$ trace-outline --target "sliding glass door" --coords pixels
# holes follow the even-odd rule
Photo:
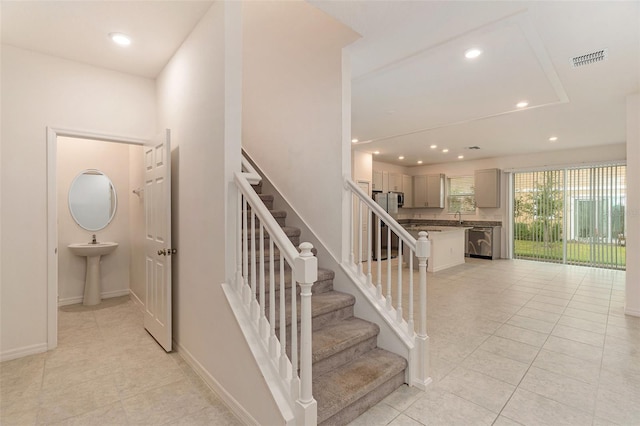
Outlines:
[[[621,269],[625,269],[626,243],[625,223],[626,191],[626,165],[609,165],[602,166],[514,173],[513,198],[514,207],[513,234],[514,258]]]

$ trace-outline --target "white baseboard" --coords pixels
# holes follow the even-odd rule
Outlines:
[[[140,310],[144,311],[145,304],[144,306],[144,304],[135,293],[131,290],[129,290],[129,294],[132,301],[138,306]]]
[[[173,347],[183,359],[198,375],[216,395],[218,395],[229,408],[239,419],[243,424],[250,425],[260,425],[238,402],[235,398],[226,391],[214,377],[210,375],[206,369],[193,357],[189,351],[180,345],[177,341],[173,340]]]
[[[625,308],[624,313],[627,315],[638,317],[640,317],[640,311],[627,308]]]
[[[101,298],[105,299],[123,296],[131,294],[130,289],[122,289],[124,290],[119,290],[101,293]],[[58,300],[58,307],[63,306],[81,303],[83,302],[83,295]]]
[[[0,353],[0,362],[7,361],[27,356],[45,352],[47,351],[47,343],[42,343],[14,349],[4,352]]]

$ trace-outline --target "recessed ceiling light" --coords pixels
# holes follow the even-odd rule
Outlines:
[[[553,136],[548,139],[550,142],[554,142],[558,140],[558,137],[557,136]]]
[[[474,59],[478,57],[482,54],[482,50],[476,48],[472,48],[465,51],[465,57],[468,59]]]
[[[131,40],[130,37],[124,34],[120,33],[110,33],[109,36],[113,42],[114,42],[119,45],[123,46],[127,46],[131,44]]]
[[[380,151],[374,151],[373,154],[378,155],[380,154]]]
[[[449,151],[449,150],[445,148],[445,149],[442,150],[443,153],[448,153]]]
[[[521,101],[516,104],[517,109],[518,108],[523,108],[529,105],[530,104],[526,101]]]
[[[465,158],[464,157],[464,155],[460,155],[456,158],[461,159]]]
[[[429,146],[431,147],[429,148],[433,149],[437,148],[437,145],[433,144]]]
[[[400,160],[402,160],[406,157],[402,156],[399,156],[398,159]]]
[[[359,140],[356,138],[355,138],[350,141],[353,143],[357,143]]]
[[[424,161],[421,160],[417,161],[417,164],[423,164],[423,162]]]

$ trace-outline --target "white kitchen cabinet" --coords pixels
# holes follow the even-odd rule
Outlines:
[[[501,171],[498,169],[486,169],[484,170],[476,170],[474,175],[475,183],[475,197],[476,207],[483,208],[500,208],[500,193]]]
[[[373,171],[372,188],[372,190],[377,191],[382,191],[383,189],[383,180],[382,171]]]
[[[389,176],[389,191],[398,192],[403,192],[403,184],[402,175],[399,173],[391,173],[390,171]]]
[[[412,176],[408,175],[402,175],[402,185],[404,196],[404,203],[403,208],[408,208],[413,207],[413,180]]]
[[[445,174],[434,174],[432,175],[419,175],[413,177],[413,207],[444,208],[444,194]]]
[[[383,193],[385,193],[389,191],[389,172],[385,171],[382,171],[382,189]]]

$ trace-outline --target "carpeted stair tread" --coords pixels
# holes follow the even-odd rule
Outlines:
[[[287,236],[300,236],[301,232],[300,228],[289,226],[280,226],[283,230]],[[247,232],[250,237],[252,232],[252,227],[248,226]],[[256,226],[256,238],[259,238],[259,226]],[[265,227],[265,238],[268,238],[268,233]],[[243,236],[244,234],[244,229],[243,231]]]
[[[407,361],[400,356],[378,348],[377,339],[380,329],[377,324],[354,317],[355,296],[333,290],[334,271],[318,268],[318,278],[312,288],[312,330],[313,395],[318,405],[318,425],[345,425],[380,401],[404,383]],[[263,242],[259,241],[259,221],[256,216],[255,242],[252,237],[251,208],[246,211],[248,231],[243,233],[244,239],[249,241],[249,248],[255,244],[255,260],[250,257],[247,281],[251,283],[251,262],[255,262],[257,268],[256,299],[260,298],[260,260],[264,258],[264,313],[270,317],[270,238],[265,229]],[[300,228],[286,226],[287,212],[274,209],[274,195],[262,194],[262,183],[252,186],[266,207],[299,252],[298,244],[302,241]],[[290,265],[285,264],[285,289],[286,346],[288,356],[291,349],[291,319],[292,277]],[[280,336],[280,250],[274,246],[274,281],[276,285],[275,322],[276,334]],[[300,337],[300,304],[299,286],[295,295],[297,303],[298,340]],[[314,247],[313,254],[317,256],[317,251]]]
[[[266,270],[269,270],[269,265],[271,252],[270,247],[265,247],[263,251],[264,257],[264,262]],[[274,246],[274,250],[273,252],[275,265],[279,265],[280,253],[279,248]],[[258,267],[262,253],[260,246],[256,246],[255,256],[256,260],[256,266]],[[252,254],[249,253],[249,270],[251,267]],[[317,257],[317,249],[312,247],[312,253]],[[297,246],[296,251],[301,252]],[[276,266],[276,270],[278,270],[280,266]]]
[[[287,212],[283,210],[269,210],[269,211],[273,217],[277,219],[280,218],[286,218],[287,214]],[[250,223],[251,217],[251,211],[250,209],[246,211],[249,223]],[[256,221],[260,220],[259,219],[256,215]]]
[[[295,237],[300,237],[301,233],[300,228],[288,226],[281,226],[280,228],[284,231],[285,235],[290,238]],[[247,239],[252,240],[252,230],[249,226],[246,232]],[[255,236],[256,240],[260,238],[259,227],[260,226],[256,226],[255,231]],[[271,238],[265,227],[264,234],[264,239],[267,240]],[[243,229],[243,236],[245,235],[245,231]]]
[[[313,294],[316,294],[332,290],[333,289],[332,285],[335,274],[332,270],[322,268],[318,268],[318,277],[312,288]],[[292,275],[290,271],[286,271],[285,274],[285,288],[288,293],[291,287],[292,279]],[[279,268],[276,268],[276,272],[274,274],[274,280],[276,284],[276,293],[279,294],[280,288],[280,273]],[[265,271],[265,293],[268,295],[270,287],[270,276],[267,268]],[[257,294],[259,291],[259,282],[257,282],[256,289]],[[250,272],[249,274],[249,281],[250,279]]]
[[[354,317],[348,319],[328,324],[322,328],[317,330],[313,334],[313,351],[312,360],[314,363],[331,356],[345,349],[369,338],[377,336],[379,332],[379,328],[376,324]]]
[[[261,200],[266,203],[273,202],[274,200],[274,196],[270,194],[258,194]]]
[[[375,348],[377,343],[377,337],[379,333],[379,326],[373,323],[355,317],[351,317],[346,319],[330,323],[314,331],[312,349],[313,377],[315,378],[327,373],[342,365]]]
[[[381,400],[385,395],[375,395],[377,389],[383,387],[386,383],[402,373],[407,366],[407,362],[404,358],[384,350],[377,348],[368,352],[348,363],[315,379],[313,385],[313,393],[318,405],[318,424],[335,416],[352,405],[357,404],[360,399],[368,396],[372,397],[379,396]],[[331,420],[331,424],[344,424],[336,418]],[[350,420],[346,419],[345,423]]]
[[[311,296],[312,304],[312,326],[313,330],[318,329],[329,322],[353,316],[353,306],[355,303],[355,296],[333,290]],[[286,300],[285,316],[287,328],[289,328],[291,321],[291,295],[287,293]],[[300,311],[301,307],[299,294],[296,298],[297,323],[300,323]],[[276,303],[275,327],[279,329],[279,318],[280,304]],[[265,312],[269,312],[266,306],[265,308]]]

